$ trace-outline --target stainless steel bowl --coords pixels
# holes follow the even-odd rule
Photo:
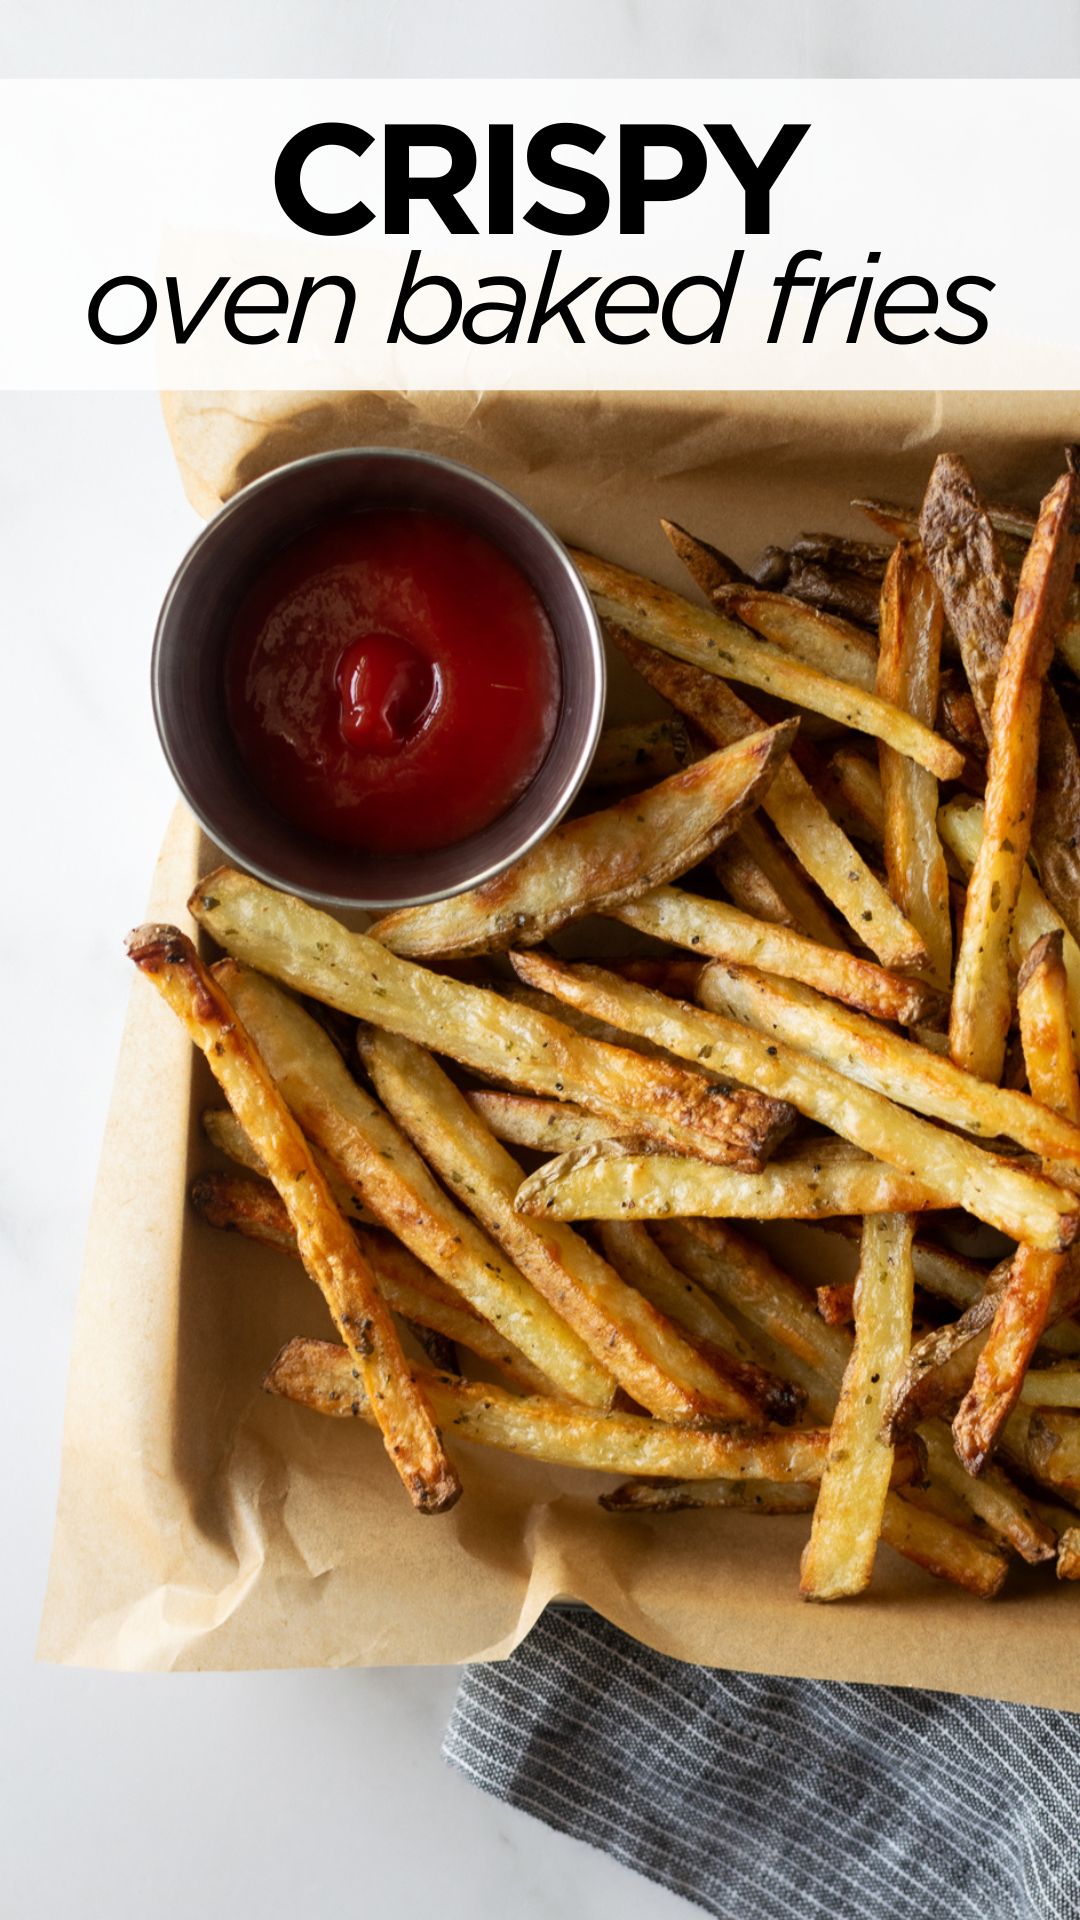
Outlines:
[[[246,870],[308,899],[339,907],[387,908],[445,897],[496,875],[543,837],[563,815],[582,783],[594,749],[604,709],[605,667],[601,633],[589,596],[560,542],[527,507],[493,482],[455,463],[418,452],[360,448],[316,455],[282,467],[245,488],[208,523],[185,556],[164,600],[153,646],[152,687],[155,718],[165,755],[188,805],[217,845]],[[519,799],[486,829],[459,843],[427,853],[394,858],[322,844],[275,813],[255,788],[242,763],[228,723],[224,695],[224,650],[236,606],[253,579],[302,531],[341,512],[393,507],[426,509],[452,516],[484,535],[508,555],[532,584],[551,621],[561,660],[561,700],[554,738],[539,772]]]

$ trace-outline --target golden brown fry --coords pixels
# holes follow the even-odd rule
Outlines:
[[[839,1396],[809,1542],[802,1556],[800,1589],[806,1598],[827,1600],[856,1594],[869,1586],[892,1469],[892,1446],[881,1430],[884,1400],[902,1365],[910,1343],[914,1280],[911,1258],[912,1223],[909,1215],[886,1214],[864,1221],[859,1271],[855,1291],[855,1340]]]
[[[981,1472],[1019,1395],[1023,1377],[1048,1318],[1065,1258],[1021,1243],[1018,1248],[987,1339],[977,1363],[971,1387],[957,1414],[953,1430],[958,1455],[971,1473]],[[1050,1109],[1073,1120],[1080,1110],[1080,1098],[1067,1003],[1067,985],[1062,956],[1062,936],[1047,935],[1030,952],[1019,977],[1018,1000],[1026,1064],[1033,1093]]]
[[[828,801],[856,837],[873,846],[883,846],[885,831],[885,803],[879,774],[863,752],[855,748],[841,746],[832,756],[819,784]]]
[[[392,1320],[359,1247],[276,1084],[220,984],[203,967],[190,941],[174,927],[148,926],[133,931],[127,942],[130,957],[161,994],[205,1056],[240,1123],[256,1147],[288,1212],[305,1267],[320,1289],[343,1340],[350,1371],[355,1370],[375,1405],[384,1445],[416,1507],[423,1512],[443,1512],[460,1497],[460,1482],[444,1449],[423,1390],[414,1383]]]
[[[664,887],[613,910],[611,916],[634,929],[700,954],[755,968],[815,987],[821,992],[882,1019],[908,1025],[934,1017],[943,1005],[940,992],[929,984],[901,976],[849,954],[822,947],[789,929],[760,924],[737,908],[671,887]]]
[[[735,904],[778,924],[786,924],[826,947],[846,950],[847,943],[840,928],[790,851],[771,831],[761,817],[769,794],[764,795],[760,812],[746,818],[731,839],[723,843],[713,858],[713,870]],[[741,858],[742,887],[732,868],[736,860]],[[784,763],[776,778],[786,779],[790,761]]]
[[[616,1125],[570,1104],[495,1090],[470,1090],[465,1097],[496,1138],[510,1145],[555,1154],[619,1137]]]
[[[661,884],[705,860],[757,801],[794,740],[798,722],[789,721],[714,752],[644,792],[632,795],[597,813],[566,820],[506,870],[473,889],[429,904],[395,910],[375,922],[370,936],[397,954],[415,958],[460,956],[504,950],[512,944],[528,946],[539,943],[564,924],[587,913],[603,911]]]
[[[1056,1570],[1058,1579],[1073,1580],[1080,1579],[1080,1524],[1063,1531],[1059,1537]]]
[[[948,873],[937,827],[938,791],[934,776],[888,746],[879,745],[879,763],[884,805],[884,852],[891,893],[923,939],[929,953],[931,975],[941,986],[950,983],[952,965],[952,933]],[[942,613],[940,597],[920,551],[901,542],[888,563],[882,590],[876,689],[880,696],[932,727],[938,706]]]
[[[1008,1571],[1008,1560],[1001,1551],[973,1531],[892,1492],[886,1502],[880,1537],[891,1547],[935,1577],[948,1580],[980,1598],[993,1598],[1000,1590]]]
[[[659,1513],[724,1508],[764,1515],[804,1513],[813,1509],[816,1495],[815,1486],[795,1483],[726,1480],[652,1484],[642,1480],[629,1480],[610,1492],[599,1495],[599,1504],[607,1511],[614,1513]]]
[[[1010,1019],[1008,955],[1021,879],[1029,847],[1036,791],[1043,685],[1080,545],[1076,478],[1070,470],[1044,500],[1036,533],[1023,566],[1009,639],[1002,654],[993,696],[983,834],[969,883],[951,1004],[950,1047],[954,1060],[991,1081],[1000,1079]]]
[[[1055,1558],[1056,1538],[1054,1530],[1013,1482],[998,1466],[992,1464],[977,1481],[967,1475],[954,1454],[948,1428],[939,1420],[927,1420],[919,1427],[919,1436],[926,1450],[928,1466],[934,1483],[958,1495],[998,1538],[1009,1545],[1030,1565]]]
[[[919,935],[906,919],[790,757],[782,763],[762,801],[762,809],[806,873],[883,965],[901,968],[919,967],[929,958]],[[616,624],[608,627],[609,635],[644,679],[719,746],[760,728],[758,717],[720,678],[654,649]],[[824,944],[832,944],[827,931],[804,920],[806,931]]]
[[[1037,1478],[1071,1498],[1080,1497],[1080,1417],[1068,1410],[1043,1409],[1032,1413],[1023,1408],[1026,1426],[1025,1453],[1028,1466]]]
[[[637,787],[662,780],[687,765],[693,757],[688,730],[678,717],[609,727],[601,735],[588,773],[588,786],[599,788]]]
[[[528,1091],[568,1099],[681,1151],[756,1168],[791,1125],[791,1110],[753,1093],[730,1092],[672,1062],[643,1058],[622,1048],[579,1039],[564,1023],[481,988],[404,961],[364,935],[348,931],[328,914],[226,867],[200,881],[189,904],[192,914],[227,951],[261,971],[341,1010],[449,1055],[478,1074]]]
[[[458,1437],[551,1463],[614,1473],[669,1477],[678,1480],[746,1479],[806,1483],[820,1477],[828,1442],[827,1430],[818,1428],[744,1431],[672,1424],[629,1413],[598,1413],[541,1397],[517,1398],[496,1387],[439,1375],[418,1367],[415,1371],[442,1422]],[[282,1350],[263,1383],[266,1390],[334,1417],[369,1417],[366,1399],[346,1349],[327,1342],[295,1339]],[[918,1472],[918,1454],[897,1455],[897,1482]]]
[[[430,1330],[497,1367],[512,1384],[529,1393],[550,1392],[550,1382],[481,1318],[391,1236],[376,1230],[361,1233],[360,1244],[386,1305],[418,1327]],[[232,1230],[293,1257],[298,1257],[297,1243],[286,1211],[273,1188],[263,1181],[240,1176],[209,1173],[197,1177],[191,1187],[191,1200],[200,1216],[217,1229]]]
[[[1080,1179],[1080,1125],[1025,1094],[983,1082],[947,1058],[886,1029],[881,1024],[802,985],[748,968],[720,962],[703,969],[696,992],[703,1006],[752,1026],[760,1033],[802,1049],[849,1077],[905,1106],[988,1140],[1005,1135],[1038,1156],[1062,1161],[1071,1168],[1071,1179]]]
[[[428,1053],[400,1037],[374,1031],[361,1035],[361,1054],[381,1100],[450,1189],[465,1203],[520,1270],[636,1402],[662,1418],[760,1419],[761,1410],[755,1399],[702,1355],[678,1330],[569,1227],[547,1223],[540,1229],[514,1211],[514,1198],[521,1181],[521,1168],[486,1128],[483,1121]]]
[[[473,1221],[447,1198],[401,1131],[350,1075],[335,1047],[309,1014],[266,979],[228,961],[220,966],[237,1006],[264,1053],[269,1068],[302,1125],[381,1222],[520,1351],[560,1392],[593,1405],[610,1405],[614,1390],[612,1376],[594,1360],[578,1337]]]
[[[751,1175],[684,1157],[637,1152],[632,1145],[611,1141],[564,1153],[525,1179],[514,1202],[519,1212],[557,1220],[596,1220],[660,1221],[678,1217],[815,1220],[837,1215],[926,1210],[940,1206],[939,1196],[915,1180],[839,1141],[822,1141],[777,1155],[761,1173]]]
[[[810,1054],[759,1033],[717,1013],[700,1011],[593,967],[570,967],[531,952],[511,956],[519,977],[596,1016],[643,1033],[678,1057],[691,1058],[777,1097],[900,1172],[934,1190],[940,1205],[961,1207],[1010,1236],[1054,1251],[1068,1246],[1080,1228],[1080,1204],[1075,1195],[956,1134],[932,1125]],[[861,1021],[860,1017],[825,1002],[834,1016]]]
[[[230,1109],[208,1108],[201,1114],[201,1123],[206,1137],[214,1147],[228,1158],[253,1173],[266,1176],[265,1166]],[[317,1148],[313,1148],[313,1154],[328,1182],[342,1212],[353,1222],[370,1226],[376,1224],[374,1216],[340,1178],[325,1155]]]
[[[883,1418],[888,1431],[895,1436],[912,1430],[924,1418],[949,1411],[968,1388],[989,1327],[1008,1278],[1009,1262],[1003,1262],[989,1278],[983,1294],[954,1321],[921,1336],[913,1345],[903,1371],[890,1392]]]
[[[736,1382],[772,1421],[788,1425],[801,1410],[802,1397],[789,1383],[778,1379],[759,1364],[752,1347],[711,1296],[675,1268],[642,1225],[622,1222],[605,1224],[600,1231],[600,1243],[611,1266],[655,1308],[676,1326],[725,1374]]]
[[[824,612],[788,595],[774,592],[752,585],[733,584],[716,590],[710,597],[716,611],[732,616],[761,636],[812,667],[836,680],[874,692],[877,670],[877,649],[870,634],[837,615]]]
[[[1030,869],[1026,867],[1022,873],[1013,929],[1012,958],[1018,969],[1028,949],[1045,933],[1061,929],[1064,933],[1063,958],[1068,980],[1070,1015],[1074,1033],[1080,1033],[1080,947],[1044,894]],[[944,843],[965,871],[970,872],[976,858],[982,835],[984,814],[981,804],[953,800],[939,812],[939,827]]]
[[[709,598],[717,589],[742,581],[747,577],[737,564],[718,548],[691,534],[677,523],[661,518],[660,525],[671,546],[703,593]]]
[[[653,582],[577,549],[571,552],[602,618],[618,623],[643,640],[712,673],[746,683],[887,742],[944,780],[957,777],[964,763],[955,748],[905,713],[868,693],[830,677],[763,642],[723,615],[701,610]]]

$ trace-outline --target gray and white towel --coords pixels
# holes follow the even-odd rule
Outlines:
[[[1077,1920],[1080,1915],[1080,1716],[906,1689],[799,1681],[703,1669],[652,1653],[588,1611],[550,1611],[508,1661],[466,1669],[443,1748],[449,1762],[492,1795],[596,1847],[724,1920]]]

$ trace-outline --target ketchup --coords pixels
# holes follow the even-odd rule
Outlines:
[[[258,577],[237,608],[226,650],[225,687],[229,721],[244,765],[268,804],[317,839],[380,854],[413,854],[460,841],[491,823],[516,800],[539,770],[554,732],[560,693],[558,652],[548,617],[530,584],[512,561],[484,537],[450,518],[422,511],[386,510],[340,517],[300,536]]]

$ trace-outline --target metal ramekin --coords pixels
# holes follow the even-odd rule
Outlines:
[[[381,909],[442,898],[492,878],[541,839],[566,811],[582,783],[595,746],[604,706],[605,664],[600,628],[588,594],[560,542],[528,508],[495,483],[453,462],[419,452],[362,447],[316,455],[279,468],[240,491],[208,524],[192,545],[171,583],[159,617],[153,650],[152,691],[157,728],[167,760],[184,798],[211,838],[237,865],[275,885],[329,906]],[[543,765],[520,798],[488,827],[458,844],[411,856],[370,855],[321,843],[273,812],[245,771],[227,721],[224,694],[224,649],[234,611],[253,578],[299,533],[338,513],[398,506],[447,513],[492,540],[527,576],[547,612],[558,644],[562,687],[556,731]]]

